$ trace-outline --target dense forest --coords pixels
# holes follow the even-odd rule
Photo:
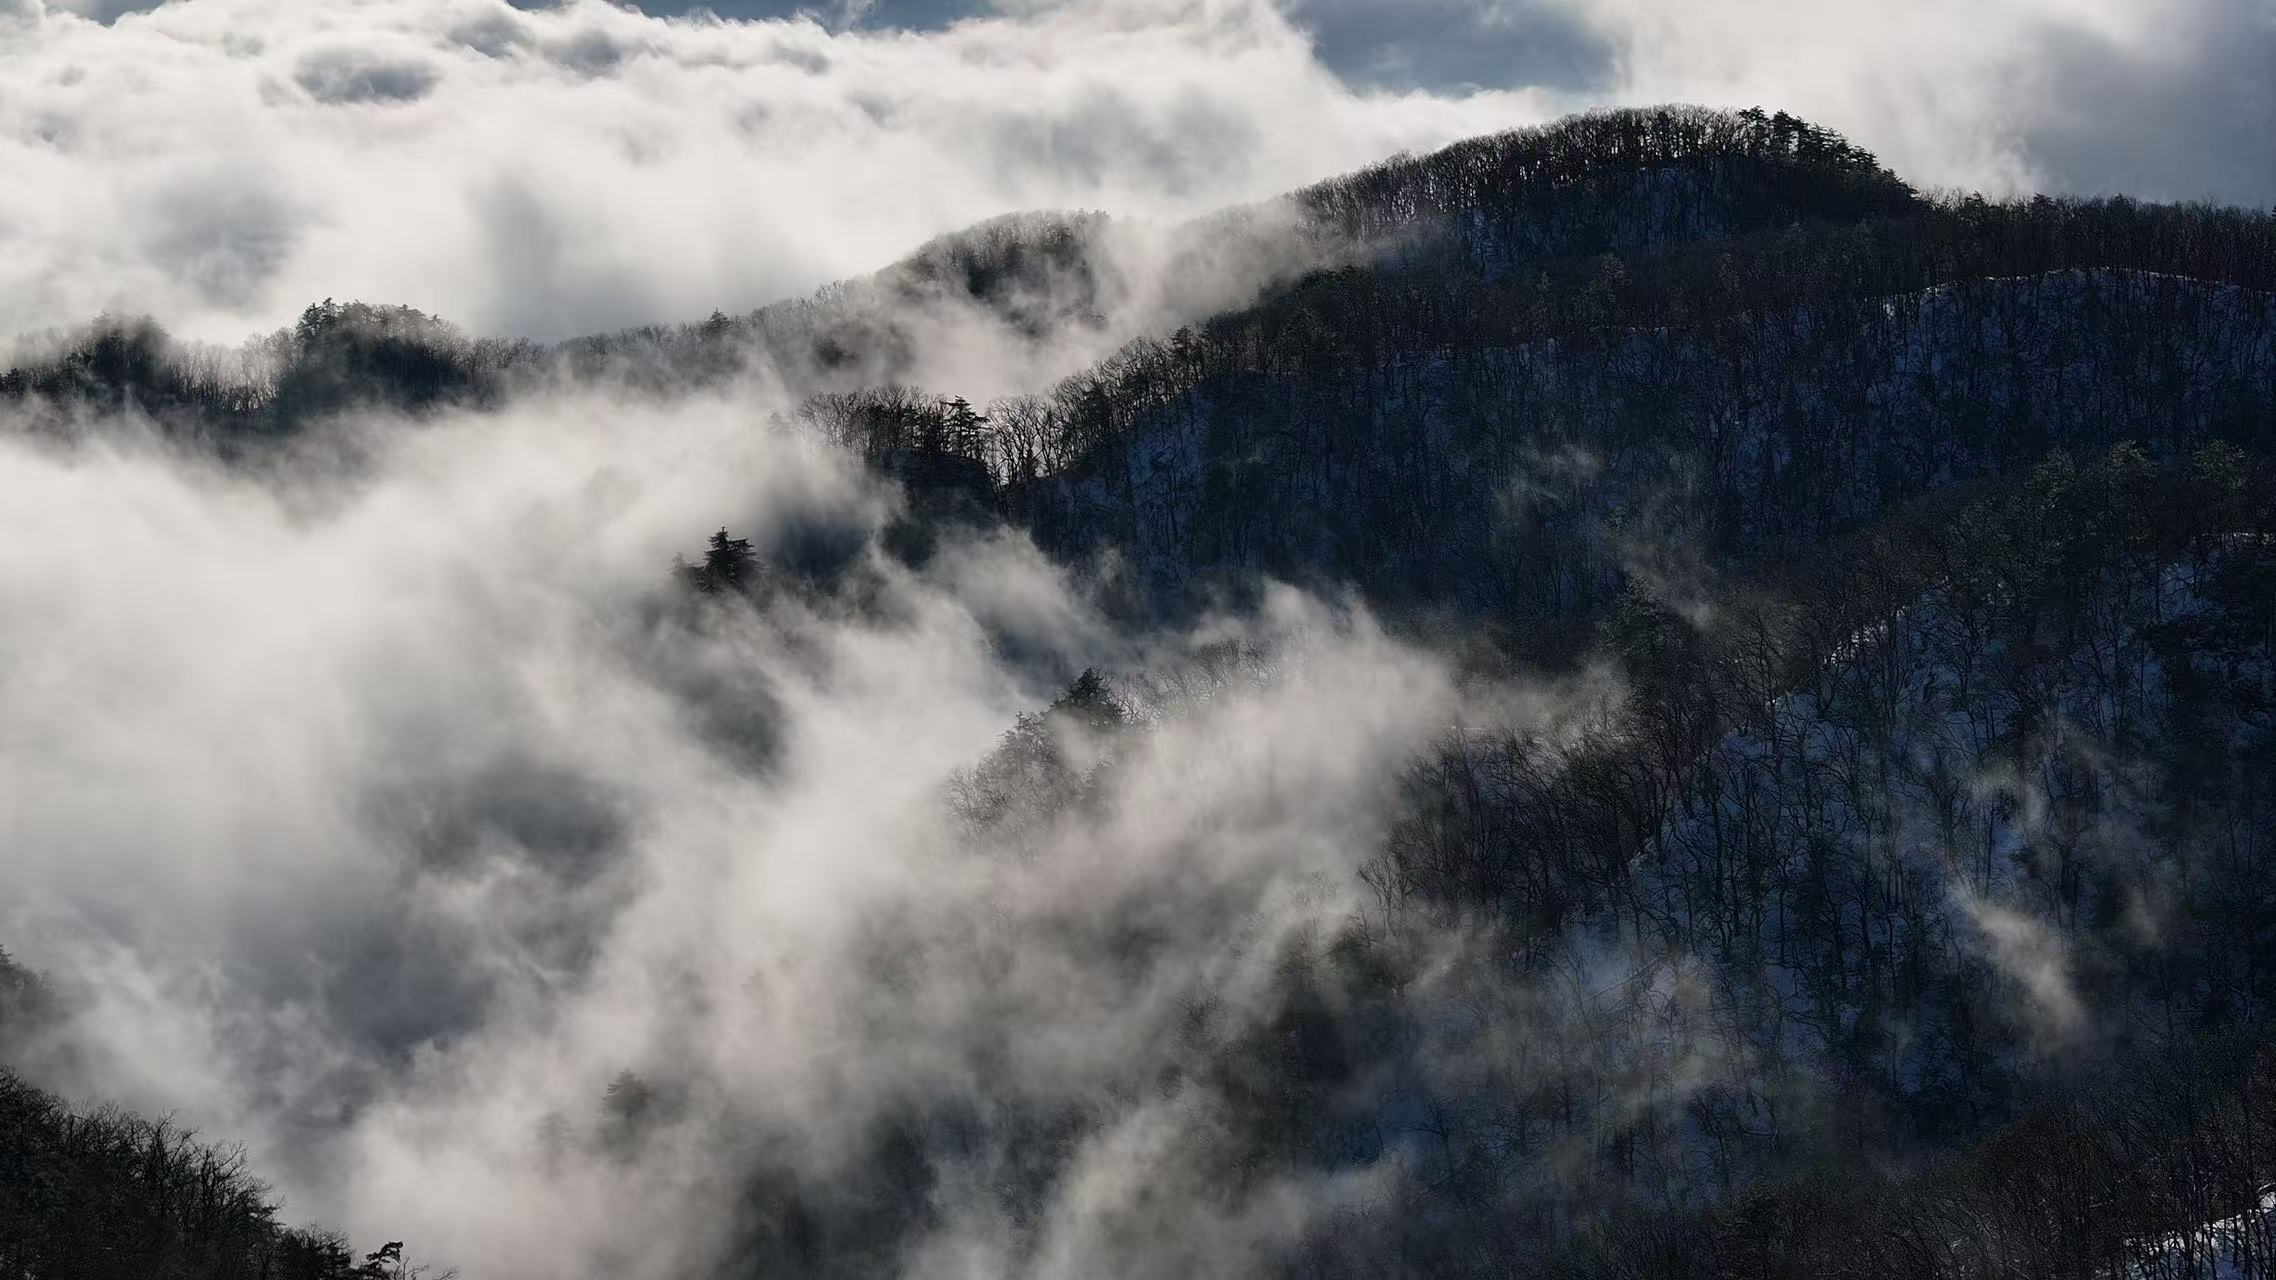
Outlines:
[[[679,1274],[837,1276],[1085,1272],[1066,1215],[1128,1275],[2095,1278],[2276,1277],[2276,214],[2210,206],[1917,192],[1841,136],[1782,113],[1670,108],[1599,113],[1401,158],[1132,246],[1104,215],[1020,216],[940,240],[878,275],[748,315],[544,345],[480,339],[411,308],[320,302],[292,328],[231,351],[172,340],[149,319],[30,340],[0,385],[11,433],[68,450],[124,415],[171,447],[259,473],[341,421],[396,430],[604,389],[629,431],[659,403],[758,385],[750,425],[854,461],[886,495],[866,526],[688,511],[685,561],[662,566],[619,647],[676,700],[727,771],[780,777],[789,701],[752,655],[823,667],[844,624],[893,635],[923,622],[903,582],[966,572],[971,547],[1015,542],[1084,587],[1123,634],[1201,636],[1183,649],[1111,644],[927,795],[959,886],[852,929],[845,1059],[920,1041],[917,1063],[821,1157],[677,1041],[627,1049],[604,1091],[553,1112],[529,1145],[546,1178],[704,1167],[683,1186],[716,1236]],[[73,998],[0,958],[0,1068],[0,1165],[0,1276],[409,1277],[402,1244],[359,1255],[337,1234],[292,1228],[238,1150],[70,1093]],[[1177,773],[1203,725],[1249,698],[1334,699],[1293,654],[1223,628],[1224,615],[1272,610],[1278,583],[1336,601],[1332,630],[1432,654],[1462,693],[1424,741],[1393,747],[1355,815],[1306,814],[1302,786],[1227,799]],[[1254,923],[1314,822],[1364,844],[1320,915],[1276,932]],[[1096,1153],[1150,1106],[1178,1117],[1150,1134],[1142,1187],[1099,1189]],[[1196,870],[1179,861],[1215,825],[1257,835],[1258,864]],[[589,861],[572,802],[524,843]],[[978,335],[997,367],[976,386],[929,385]],[[1113,1053],[1055,1044],[1113,1007]],[[1191,826],[1156,841],[1138,818],[1191,804]],[[1038,642],[1006,630],[986,642],[1015,668]],[[1036,1071],[1034,1038],[1082,1063]]]

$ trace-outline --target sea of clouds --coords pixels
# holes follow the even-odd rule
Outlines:
[[[1192,628],[1132,629],[1099,602],[1113,566],[1054,566],[1016,535],[958,540],[918,568],[882,549],[899,496],[818,442],[768,426],[794,408],[760,381],[673,400],[539,390],[490,413],[340,420],[260,469],[228,468],[116,420],[69,443],[0,431],[0,944],[56,976],[76,1012],[43,1082],[244,1139],[300,1217],[399,1239],[481,1276],[688,1275],[733,1245],[751,1153],[824,1184],[895,1115],[973,1113],[985,1140],[931,1190],[938,1222],[897,1261],[917,1275],[1245,1275],[1374,1190],[1390,1160],[1246,1182],[1219,1177],[1229,1105],[1219,1087],[1171,1071],[1198,1007],[1236,1040],[1278,1015],[1281,959],[1368,909],[1359,871],[1395,810],[1399,766],[1458,724],[1544,729],[1576,713],[1566,690],[1476,689],[1349,607],[1287,592]],[[1381,158],[1601,101],[1682,98],[1788,107],[1852,131],[1912,179],[2016,190],[2058,175],[2077,66],[2120,66],[2150,102],[2258,38],[2246,9],[2044,0],[1904,7],[1594,0],[1580,14],[1613,53],[1585,88],[1351,87],[1289,13],[1258,0],[1019,4],[927,31],[650,15],[589,0],[529,11],[494,0],[185,0],[125,13],[0,0],[0,333],[148,311],[183,334],[229,342],[328,296],[410,302],[484,333],[553,337],[748,308],[875,268],[931,236],[1013,208],[1100,207],[1161,225]],[[954,787],[1009,726],[1089,665],[1167,681],[1099,804],[1008,851],[959,831]],[[821,539],[829,582],[693,617],[671,591],[670,563],[724,524],[778,562]],[[624,1071],[685,1086],[677,1120],[610,1159],[552,1159],[548,1143],[591,1150],[597,1098]],[[1013,1107],[1087,1117],[1061,1176],[1018,1223],[1003,1218]],[[981,343],[927,369],[964,387],[1019,383]],[[2269,178],[2245,165],[2226,194],[2265,192]],[[2122,174],[2131,141],[2085,154]]]
[[[1027,0],[942,10],[924,30],[867,26],[829,10],[760,19],[651,14],[594,0],[523,9],[499,0],[179,0],[154,6],[5,0],[0,18],[0,334],[81,323],[103,310],[152,314],[185,335],[227,342],[274,328],[320,297],[410,303],[486,334],[549,338],[751,308],[878,267],[933,235],[1012,209],[1105,208],[1125,217],[1175,219],[1281,191],[1380,158],[1597,104],[1681,100],[1788,108],[1849,132],[1915,182],[2010,192],[2040,187],[2260,203],[2276,198],[2276,159],[2266,144],[2276,112],[2276,19],[2259,0],[2023,0],[1813,4],[1792,0],[1539,0],[1398,5],[1356,0],[1279,7],[1265,0]],[[1433,73],[1465,49],[1460,79]]]

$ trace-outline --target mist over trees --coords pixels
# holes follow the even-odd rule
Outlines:
[[[266,1149],[352,1150],[388,1242],[294,1227],[240,1150],[108,1105],[84,1086],[117,1050],[115,973],[36,977],[1,954],[0,1276],[408,1277],[431,1223],[466,1274],[2184,1278],[2276,1275],[2276,456],[2276,217],[2213,206],[1919,193],[1841,136],[1783,113],[1672,107],[1597,113],[1385,163],[1149,240],[1095,214],[999,219],[807,301],[551,346],[473,338],[415,309],[329,301],[233,352],[173,342],[154,321],[115,319],[35,342],[0,380],[12,451],[47,460],[129,428],[204,466],[189,498],[130,472],[228,599],[259,594],[231,537],[296,544],[359,483],[393,502],[403,546],[342,542],[282,562],[365,668],[264,656],[292,697],[286,744],[375,743],[341,764],[340,832],[399,856],[271,945],[329,975],[276,1018],[213,1014],[263,1067],[315,1045],[330,1055]],[[374,441],[347,481],[294,452],[344,425]],[[488,492],[454,464],[505,458],[538,479]],[[229,484],[290,493],[273,517]],[[228,501],[212,529],[177,513]]]
[[[263,1276],[284,1280],[393,1280],[446,1274],[406,1261],[402,1242],[389,1242],[359,1257],[337,1233],[283,1226],[272,1193],[251,1173],[242,1149],[209,1143],[165,1120],[153,1121],[109,1107],[82,1113],[0,1069],[0,1153],[4,1153],[4,1180],[0,1180],[0,1266],[10,1276],[97,1277]]]

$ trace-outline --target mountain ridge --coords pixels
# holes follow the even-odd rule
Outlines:
[[[590,392],[610,444],[492,520],[489,476],[453,476],[487,517],[438,534],[437,573],[574,661],[554,669],[503,642],[498,670],[431,640],[415,600],[371,644],[417,652],[353,670],[335,711],[378,703],[380,775],[342,793],[360,838],[401,853],[374,876],[443,901],[424,915],[393,898],[290,947],[372,972],[387,1000],[316,990],[292,1012],[372,1054],[303,1094],[351,1121],[482,1017],[513,975],[460,975],[447,960],[474,929],[549,997],[587,983],[628,900],[664,914],[783,898],[777,930],[707,974],[672,944],[636,954],[638,1018],[604,1075],[514,1081],[493,1172],[686,1211],[685,1275],[1078,1272],[1679,1280],[2267,1277],[2276,1254],[2258,1189],[2276,1178],[2276,893],[2276,217],[2199,206],[1921,195],[1838,137],[1779,113],[1610,112],[1389,161],[1180,234],[1130,236],[1104,216],[1016,216],[947,238],[819,299],[553,346],[475,341],[414,309],[322,302],[231,366],[127,321],[0,378],[0,393],[41,443],[144,429],[288,487],[297,442],[367,418],[391,442],[528,403],[524,460],[556,456],[545,409]],[[757,525],[674,498],[663,521],[709,551],[592,596],[562,547],[629,461],[701,475],[714,502],[782,481]],[[926,626],[1032,709],[888,771],[901,714],[946,693]],[[870,816],[921,828],[907,855],[848,880],[775,878],[779,798],[829,818],[783,841],[898,840]],[[684,404],[829,446],[812,474],[758,453],[654,451],[640,428]],[[693,872],[661,906],[639,899],[637,844],[690,811]],[[835,788],[798,793],[801,731],[854,762]],[[852,726],[801,721],[847,668],[862,697]],[[402,589],[406,522],[374,531],[385,592]],[[774,1076],[730,1073],[806,1036],[829,1047]],[[477,710],[473,729],[410,696],[423,673]],[[642,712],[669,727],[630,762],[606,749]],[[44,1125],[69,1111],[0,1077],[0,1094]],[[263,542],[216,606],[274,575]],[[863,908],[800,935],[836,892]],[[593,1266],[618,1266],[654,1240],[627,1234]],[[819,1140],[774,1095],[831,1114]],[[540,627],[556,603],[588,651]]]

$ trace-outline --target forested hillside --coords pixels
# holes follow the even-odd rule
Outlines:
[[[12,1277],[267,1277],[276,1280],[408,1280],[437,1273],[405,1261],[400,1241],[357,1257],[338,1233],[284,1225],[276,1196],[251,1170],[243,1148],[202,1138],[167,1119],[151,1120],[107,1105],[81,1110],[23,1080],[6,1064],[44,1058],[42,1041],[67,1013],[47,984],[0,952],[0,1274]]]
[[[325,303],[239,351],[176,343],[143,319],[33,341],[0,381],[9,431],[43,450],[91,449],[126,427],[245,483],[299,483],[297,449],[346,428],[418,447],[472,421],[519,433],[531,467],[611,519],[664,506],[695,558],[618,595],[576,595],[615,571],[564,562],[569,500],[511,506],[518,521],[477,553],[444,552],[447,616],[470,636],[576,601],[523,667],[409,667],[444,692],[391,701],[413,678],[373,659],[383,745],[341,805],[360,838],[405,854],[368,883],[402,896],[392,915],[342,949],[293,933],[290,953],[446,992],[407,1034],[327,986],[292,1015],[327,1027],[326,1050],[371,1057],[294,1102],[293,1123],[407,1120],[380,1150],[416,1170],[463,1123],[482,1149],[446,1172],[513,1179],[515,1202],[576,1209],[591,1274],[873,1276],[2276,1277],[2276,217],[2264,212],[2077,198],[2002,202],[1912,188],[1840,136],[1778,112],[1611,111],[1399,158],[1283,199],[1166,231],[1130,232],[1102,214],[1007,218],[807,301],[551,347],[473,338],[411,308]],[[0,1073],[0,1277],[407,1275],[398,1251],[350,1265],[341,1240],[278,1226],[278,1210],[228,1149]],[[69,1094],[90,1016],[0,962],[0,1047],[39,1085]],[[651,473],[722,485],[715,443],[676,451],[672,415],[719,405],[764,454],[766,504],[717,509],[629,497]],[[886,769],[879,727],[933,699],[1026,698],[991,746]],[[400,509],[426,522],[370,578],[424,606],[404,568],[459,510],[418,494]],[[328,561],[274,567],[313,601],[313,634],[339,605]],[[464,1101],[463,1079],[510,1060],[521,1074],[493,1110]],[[358,724],[351,697],[321,706],[318,747]],[[516,1236],[506,1274],[570,1266]],[[294,524],[353,484],[321,468]],[[782,848],[861,873],[766,871]],[[586,437],[547,415],[608,419],[588,476]],[[420,719],[481,709],[440,746]],[[507,1025],[511,1052],[448,1056]],[[788,903],[751,927],[720,903]],[[643,840],[684,840],[678,861],[642,857]]]

